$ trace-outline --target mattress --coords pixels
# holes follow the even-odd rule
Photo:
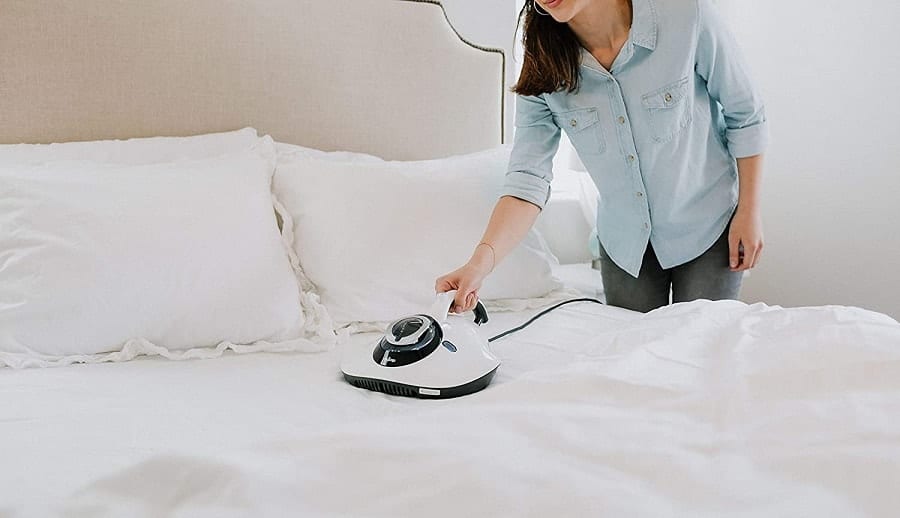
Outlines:
[[[695,301],[641,314],[594,304],[571,304],[545,316],[521,332],[492,343],[503,363],[491,386],[475,395],[444,401],[413,400],[360,390],[341,381],[338,364],[345,348],[371,348],[376,334],[358,334],[334,350],[315,354],[229,354],[217,359],[179,362],[150,357],[124,363],[0,371],[0,516],[546,516],[891,516],[900,502],[900,324],[884,315],[848,307],[786,308],[730,302]],[[494,313],[482,330],[487,337],[520,323],[538,311]],[[598,272],[574,264],[559,271],[569,285],[596,291]]]

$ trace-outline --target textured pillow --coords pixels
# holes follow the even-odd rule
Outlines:
[[[84,160],[109,163],[136,165],[214,157],[243,150],[248,150],[258,142],[257,131],[251,127],[235,131],[184,137],[157,137],[114,140],[45,144],[26,144],[0,145],[0,166],[32,164],[65,160]]]
[[[545,239],[548,247],[561,264],[581,264],[593,261],[592,247],[596,236],[597,205],[598,193],[593,181],[586,172],[554,167],[554,177],[551,187],[551,196],[536,223],[535,228]],[[291,144],[276,143],[279,163],[287,164],[298,159],[311,158],[339,162],[370,163],[385,162],[380,157],[361,153],[341,151],[328,152]]]
[[[276,147],[279,163],[289,163],[294,160],[309,158],[340,162],[373,163],[384,162],[384,160],[376,156],[362,153],[343,151],[335,151],[329,152],[287,143],[276,143]]]
[[[555,167],[553,180],[551,184],[551,196],[535,225],[536,229],[544,236],[550,249],[562,264],[580,264],[591,262],[594,258],[591,247],[596,232],[598,193],[596,186],[588,173]]]
[[[501,190],[510,150],[505,147],[484,152],[438,160],[406,162],[319,159],[302,156],[279,160],[273,185],[276,194],[294,220],[294,247],[305,275],[312,281],[335,323],[383,321],[426,309],[434,297],[435,278],[464,264],[482,235]],[[485,300],[538,298],[561,286],[550,271],[557,261],[538,232],[533,230],[486,280],[479,294]]]
[[[250,149],[220,157],[143,165],[113,165],[81,160],[0,167],[0,364],[15,366],[126,359],[142,353],[179,357],[171,352],[216,346],[217,351],[197,352],[180,357],[218,355],[224,348],[251,345],[257,349],[323,348],[325,334],[310,339],[297,283],[288,258],[288,249],[275,223],[270,181],[275,161],[274,143],[267,137]]]

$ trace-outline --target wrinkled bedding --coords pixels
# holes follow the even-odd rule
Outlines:
[[[127,363],[0,371],[0,516],[555,516],[892,516],[900,506],[900,326],[887,316],[855,308],[831,307],[787,309],[735,302],[700,301],[667,307],[645,315],[593,304],[568,305],[492,346],[504,363],[488,390],[447,402],[411,400],[356,389],[341,381],[338,362],[345,347],[371,348],[375,334],[357,334],[337,349],[321,353],[227,355],[203,361],[176,362],[144,357]],[[536,310],[495,314],[483,331],[489,336],[526,320]]]

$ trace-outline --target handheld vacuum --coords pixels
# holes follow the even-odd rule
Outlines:
[[[487,387],[500,365],[500,361],[490,349],[489,343],[522,329],[538,318],[563,305],[576,302],[591,302],[603,304],[599,299],[579,298],[563,301],[542,311],[523,324],[487,339],[480,334],[478,327],[488,321],[488,314],[480,299],[474,309],[474,319],[448,313],[457,291],[448,291],[437,295],[432,307],[426,312],[404,317],[392,322],[374,345],[374,349],[354,348],[346,350],[342,359],[341,368],[346,381],[357,387],[394,395],[431,399],[451,398],[470,394]]]

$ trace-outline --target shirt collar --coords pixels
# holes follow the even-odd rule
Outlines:
[[[629,35],[628,41],[651,51],[656,47],[658,31],[658,26],[655,7],[652,0],[632,0],[633,11],[632,16],[632,26]],[[605,71],[604,67],[598,63],[596,59],[589,51],[581,47],[581,63],[586,66],[601,71]],[[633,52],[626,41],[626,46],[620,51],[628,55],[619,57],[627,60]]]
[[[656,10],[652,0],[632,0],[632,5],[633,9],[631,35],[633,43],[652,51],[655,49],[657,43],[658,29]]]

